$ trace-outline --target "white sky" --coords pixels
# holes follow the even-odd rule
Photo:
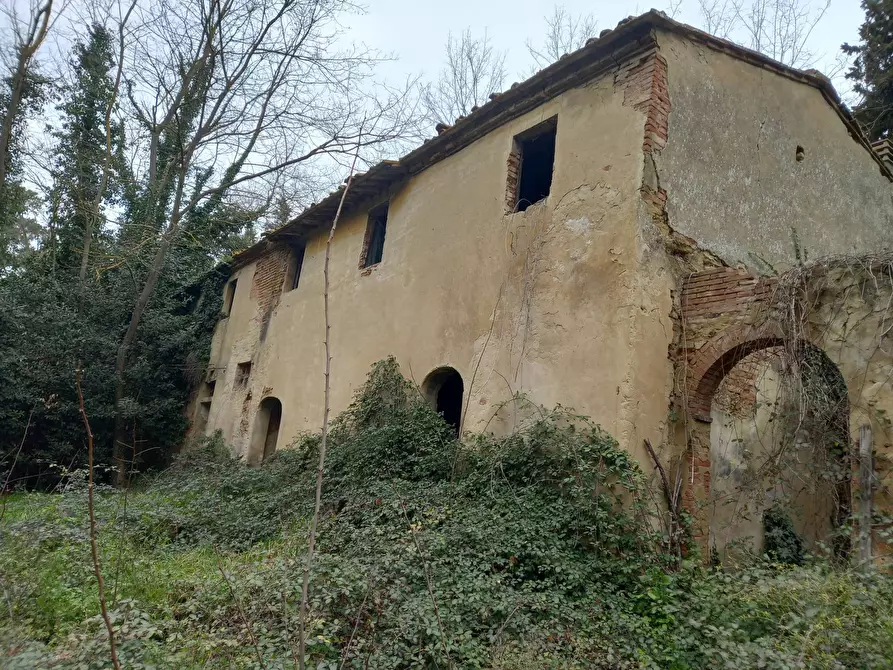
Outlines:
[[[367,8],[365,15],[348,17],[347,22],[353,40],[396,55],[399,60],[386,66],[383,70],[387,77],[398,79],[409,73],[423,73],[428,80],[434,78],[444,59],[445,44],[450,31],[457,33],[470,26],[477,36],[486,29],[496,49],[508,51],[506,63],[510,82],[523,78],[531,63],[524,43],[530,38],[537,43],[545,29],[544,15],[551,14],[553,6],[552,0],[407,0],[362,0]],[[818,69],[828,72],[842,42],[858,43],[858,29],[865,17],[858,0],[832,0],[827,12],[810,39],[810,49],[823,56],[818,59]],[[615,27],[620,18],[645,12],[652,7],[667,11],[667,0],[652,0],[654,5],[632,1],[587,2],[582,0],[558,1],[572,15],[593,13],[599,30]],[[683,0],[675,20],[701,27],[698,0]],[[817,7],[822,0],[812,0]]]

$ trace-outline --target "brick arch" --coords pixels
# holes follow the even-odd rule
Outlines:
[[[741,324],[729,327],[700,348],[691,364],[688,376],[688,411],[696,419],[706,419],[710,415],[713,396],[726,374],[748,355],[760,350],[784,344],[784,339],[778,329],[774,326],[756,329],[752,326]]]

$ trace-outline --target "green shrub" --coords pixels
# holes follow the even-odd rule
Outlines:
[[[672,561],[658,532],[642,471],[607,433],[564,408],[537,412],[510,436],[479,435],[461,443],[388,359],[376,365],[349,408],[333,422],[311,596],[308,650],[314,668],[706,668],[880,668],[893,666],[893,580],[883,572],[859,573],[816,564],[795,567],[766,562],[732,575]],[[126,667],[256,668],[258,652],[267,667],[293,667],[307,523],[312,510],[318,437],[310,434],[257,469],[238,466],[214,438],[183,455],[174,466],[128,495],[104,490],[98,501],[101,545],[111,606]],[[0,572],[14,616],[0,626],[0,643],[13,651],[11,667],[105,667],[107,658],[86,541],[83,490],[79,483],[63,495],[14,496],[1,535]]]
[[[789,513],[779,505],[773,505],[765,511],[763,517],[765,544],[765,552],[773,560],[783,564],[802,565],[805,557],[805,547],[802,539],[797,533]]]

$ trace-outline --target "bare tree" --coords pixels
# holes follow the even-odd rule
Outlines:
[[[353,179],[362,138],[362,134],[358,136],[357,149],[350,167],[350,171],[342,191],[338,206],[327,238],[324,261],[324,281],[323,290],[324,312],[324,350],[325,354],[324,375],[324,404],[316,479],[314,512],[308,534],[308,546],[302,580],[302,592],[299,615],[299,638],[298,663],[300,670],[305,670],[306,625],[309,597],[310,573],[313,565],[317,530],[321,507],[321,501],[327,445],[330,408],[331,332],[329,307],[330,269],[331,247],[344,204]]]
[[[818,4],[811,0],[699,0],[704,30],[720,37],[735,40],[780,62],[793,67],[804,68],[812,66],[820,55],[809,48],[809,41],[816,27],[824,17],[830,5],[830,0],[821,0]]]
[[[551,16],[544,17],[547,28],[542,44],[537,46],[529,38],[526,43],[527,49],[535,64],[535,69],[540,69],[556,61],[563,55],[576,50],[585,45],[587,39],[597,36],[597,22],[592,14],[572,16],[563,6],[555,5]]]
[[[683,0],[668,0],[667,4],[664,11],[669,17],[675,19],[678,15],[682,8]]]
[[[830,0],[817,5],[809,0],[753,0],[749,3],[739,3],[735,11],[748,39],[748,46],[788,65],[799,68],[812,66],[817,55],[806,46],[816,26],[824,16],[830,4]]]
[[[0,193],[5,187],[7,176],[10,138],[32,75],[35,55],[45,39],[49,30],[53,8],[53,0],[32,0],[28,5],[27,12],[23,15],[20,10],[20,3],[10,2],[4,10],[12,35],[12,43],[10,51],[4,55],[7,83],[9,90],[0,125]]]
[[[126,53],[124,76],[129,115],[135,120],[129,141],[136,155],[131,218],[123,223],[140,237],[139,249],[150,249],[140,290],[117,351],[115,374],[115,441],[113,452],[121,483],[126,475],[127,413],[126,373],[130,354],[143,316],[164,269],[166,256],[192,218],[211,215],[230,199],[270,199],[279,183],[300,176],[302,167],[323,156],[352,155],[355,148],[371,149],[402,136],[414,122],[409,92],[375,87],[370,78],[378,58],[372,51],[339,48],[340,15],[353,7],[347,0],[140,0]]]
[[[729,38],[737,23],[737,17],[736,4],[731,0],[699,0],[699,5],[703,28],[707,32],[723,39]]]
[[[426,86],[423,93],[423,101],[429,122],[450,124],[457,117],[467,115],[476,107],[486,103],[491,93],[500,91],[506,77],[505,62],[506,54],[494,49],[486,30],[481,38],[474,38],[469,27],[457,37],[450,33],[446,47],[447,63],[441,71],[436,82]]]

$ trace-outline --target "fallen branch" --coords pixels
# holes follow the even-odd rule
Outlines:
[[[88,505],[91,551],[95,577],[97,581],[101,613],[107,630],[111,659],[115,670],[121,670],[121,666],[117,657],[117,651],[114,632],[107,608],[105,591],[97,545],[96,534],[96,522],[94,504],[94,465],[93,461],[94,451],[94,439],[85,408],[81,384],[81,368],[79,364],[76,370],[75,380],[80,413],[82,417],[87,435],[88,457]]]
[[[324,263],[324,315],[325,335],[324,339],[325,355],[324,388],[324,411],[321,435],[316,483],[314,512],[308,537],[307,556],[303,573],[302,594],[299,615],[299,645],[298,662],[300,670],[305,669],[306,621],[308,605],[310,570],[313,562],[316,536],[321,506],[321,495],[323,482],[328,430],[328,419],[330,411],[330,369],[331,365],[330,344],[329,295],[329,271],[332,242],[348,191],[351,185],[361,145],[362,129],[350,169],[327,240]]]

